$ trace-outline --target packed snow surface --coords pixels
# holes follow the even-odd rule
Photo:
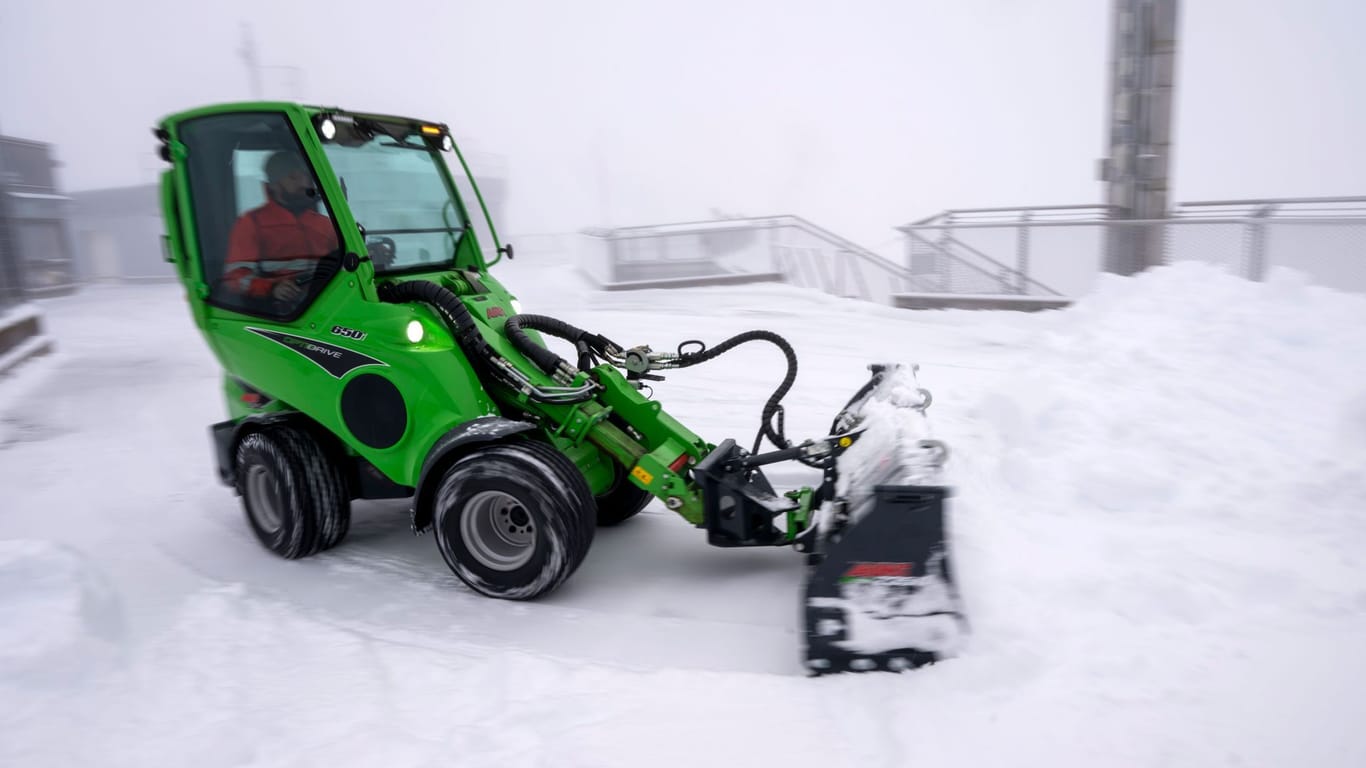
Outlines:
[[[352,533],[340,548],[304,561],[281,561],[256,544],[233,494],[215,478],[207,426],[223,417],[218,367],[191,323],[178,285],[95,287],[39,304],[59,351],[0,381],[0,766],[19,766],[977,766],[1363,766],[1366,755],[1366,299],[1313,287],[1286,271],[1252,284],[1191,262],[1130,278],[1108,277],[1070,309],[1040,314],[900,311],[775,285],[601,294],[564,267],[523,258],[496,271],[527,307],[619,340],[665,350],[694,337],[712,343],[756,327],[790,338],[802,364],[786,406],[789,437],[820,437],[875,362],[919,363],[918,383],[934,393],[925,428],[948,446],[950,552],[972,629],[959,657],[911,672],[805,678],[799,660],[801,557],[787,550],[720,550],[658,503],[624,526],[600,531],[586,563],[558,592],[530,604],[474,596],[446,569],[432,538],[411,535],[404,502],[358,502]],[[707,365],[672,373],[654,392],[671,413],[709,440],[752,440],[762,403],[783,375],[779,351],[747,344]],[[769,475],[780,487],[810,482],[810,472],[778,468]]]

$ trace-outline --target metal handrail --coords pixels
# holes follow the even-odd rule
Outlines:
[[[952,244],[958,246],[981,259],[986,261],[1006,272],[1023,277],[1025,282],[1051,295],[1061,296],[1061,293],[1012,267],[955,238],[950,238]],[[919,240],[939,253],[955,261],[962,266],[972,269],[988,279],[995,281],[1001,280],[999,274],[994,274],[954,253],[950,250],[926,238],[918,232],[907,228],[906,233],[911,237]]]
[[[957,222],[906,226],[897,228],[904,232],[961,228],[966,229],[984,229],[1034,227],[1131,226],[1174,224],[1223,224],[1266,223],[1333,223],[1356,224],[1366,223],[1366,216],[1335,217],[1330,219],[1326,217],[1259,217],[1245,216],[1238,217],[1178,218],[1156,219],[1105,219],[1070,221],[979,222]]]
[[[974,226],[1013,225],[1026,222],[1031,226],[1038,225],[1050,219],[1034,217],[1038,214],[1061,214],[1092,212],[1108,216],[1105,221],[1110,221],[1108,214],[1119,208],[1106,204],[1072,204],[1058,205],[948,209],[894,229],[905,232],[910,228],[932,226],[941,221],[953,220],[957,223],[970,223]],[[1326,196],[1318,197],[1217,200],[1181,202],[1172,207],[1173,217],[1178,217],[1183,209],[1195,208],[1289,206],[1336,204],[1366,204],[1366,196]],[[1017,218],[1009,222],[995,222],[974,218],[985,214],[1016,214]],[[1155,221],[1150,219],[1117,219],[1128,222]],[[1073,222],[1094,223],[1084,220],[1067,220],[1064,224]],[[1323,212],[1330,212],[1335,209],[1328,209]],[[1306,211],[1293,211],[1300,214]]]
[[[1306,204],[1339,203],[1366,203],[1366,197],[1354,196],[1345,196],[1333,197],[1322,197],[1284,198],[1258,199],[1224,200],[1184,202],[1176,204],[1177,209],[1187,207],[1244,206],[1283,205]]]
[[[792,221],[800,228],[827,241],[831,244],[840,246],[843,250],[851,252],[867,261],[870,261],[889,270],[910,276],[909,271],[903,266],[889,260],[864,247],[850,241],[799,216],[786,215],[781,218]]]
[[[1040,213],[1047,215],[1077,215],[1085,212],[1094,213],[1107,213],[1115,208],[1112,206],[1101,204],[1080,204],[1076,205],[1063,205],[1020,207],[999,207],[956,209],[948,209],[894,229],[902,231],[910,227],[925,226],[942,219],[955,219],[961,221],[974,221],[979,219],[962,217],[974,217],[985,214],[1000,214],[1005,213],[1018,214],[1021,218],[1028,217],[1032,220],[1033,215]]]
[[[656,238],[741,231],[792,229],[815,238],[823,248],[830,248],[837,254],[851,256],[873,268],[881,271],[890,279],[898,279],[913,287],[925,287],[928,283],[923,276],[915,274],[906,266],[895,262],[802,217],[789,213],[770,216],[712,220],[705,220],[584,230],[584,233],[612,241],[643,240]],[[857,269],[853,275],[865,294],[869,293],[867,282]],[[814,267],[824,282],[829,282],[829,276],[819,264]],[[784,243],[771,243],[770,247],[793,248],[798,246]]]
[[[1016,268],[1008,265],[988,255],[976,248],[950,235],[949,241],[981,259],[985,260],[1004,271],[1023,278],[1024,282],[1037,288],[1049,294],[1061,296],[1059,292],[1048,286],[1030,277],[1026,273],[1022,273]],[[991,274],[981,270],[986,274]]]
[[[781,214],[773,216],[712,220],[702,220],[650,225],[641,225],[608,229],[601,234],[609,239],[633,239],[700,232],[710,233],[758,229],[764,227],[793,226],[823,240],[832,245],[904,277],[914,278],[905,267],[801,217],[790,214]]]
[[[768,221],[777,220],[782,222],[781,226],[793,226],[824,241],[828,244],[853,255],[893,276],[901,279],[912,285],[925,286],[925,278],[911,272],[909,268],[885,258],[866,248],[850,241],[801,217],[793,215],[783,215],[778,217],[769,217]],[[859,280],[863,281],[860,273]]]

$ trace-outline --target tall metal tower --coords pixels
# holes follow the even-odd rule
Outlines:
[[[1107,183],[1106,199],[1112,219],[1159,219],[1167,217],[1173,98],[1176,60],[1178,0],[1113,0],[1109,116],[1109,157],[1102,161],[1101,179]],[[1108,227],[1105,270],[1121,274],[1132,274],[1163,263],[1162,228],[1156,225],[1115,225]]]
[[[261,67],[259,61],[253,33],[250,24],[243,22],[241,26],[242,40],[238,53],[246,66],[250,91],[250,95],[253,100],[258,100],[262,97],[261,76]]]

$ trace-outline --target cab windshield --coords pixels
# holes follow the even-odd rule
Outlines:
[[[439,164],[443,162],[435,145],[414,126],[358,119],[354,121],[338,121],[335,139],[324,142],[324,148],[356,221],[363,231],[367,244],[384,243],[392,248],[392,262],[376,262],[376,270],[387,273],[445,268],[452,265],[456,249],[467,227]]]

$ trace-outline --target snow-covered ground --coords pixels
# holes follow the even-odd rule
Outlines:
[[[447,571],[431,538],[412,536],[402,503],[358,503],[352,535],[341,548],[305,561],[283,562],[255,543],[233,494],[214,479],[207,425],[222,418],[218,373],[174,285],[95,288],[41,305],[60,351],[0,383],[0,766],[759,766],[1366,766],[1366,299],[1310,287],[1287,272],[1253,285],[1192,262],[1134,278],[1107,277],[1072,310],[1041,314],[897,311],[775,285],[595,294],[563,266],[521,259],[497,270],[530,310],[662,350],[692,337],[714,342],[749,328],[775,329],[796,345],[802,366],[787,404],[789,436],[818,436],[876,361],[919,362],[936,435],[950,445],[952,552],[974,631],[963,656],[912,672],[805,678],[799,663],[800,557],[788,550],[719,550],[657,503],[628,525],[600,532],[586,563],[557,593],[530,605],[476,598]],[[748,344],[708,365],[675,373],[655,388],[664,406],[708,439],[752,439],[762,402],[783,374],[777,350]],[[806,475],[775,471],[777,483],[797,485]]]

